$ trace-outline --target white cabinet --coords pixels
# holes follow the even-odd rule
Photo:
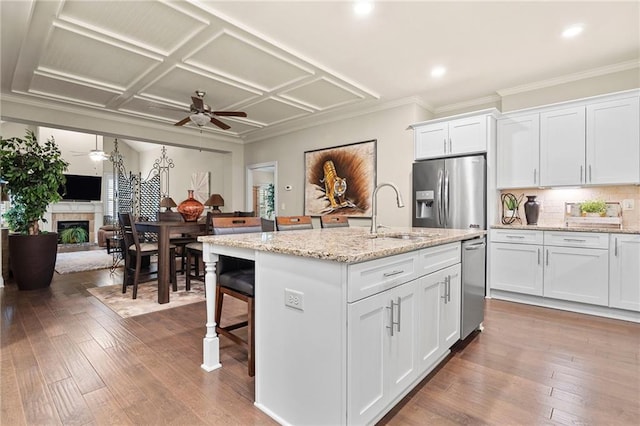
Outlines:
[[[492,261],[491,276],[491,288],[496,289],[540,296],[543,296],[543,272],[542,257],[543,245],[500,243],[495,242],[491,244],[491,257]]]
[[[497,120],[497,188],[519,188],[534,187],[539,185],[539,114],[530,114],[522,116],[505,118]]]
[[[545,246],[544,296],[553,298],[597,305],[608,306],[608,250],[564,247]]]
[[[611,307],[636,311],[640,311],[640,235],[620,234],[610,234],[609,262],[610,264],[609,287],[609,306]]]
[[[414,131],[414,152],[416,160],[485,152],[487,152],[489,120],[493,119],[493,115],[484,112],[445,121],[427,122],[413,125]]]
[[[555,186],[578,185],[585,184],[585,106],[554,110],[540,113],[540,186]]]
[[[596,103],[587,106],[586,111],[587,126],[586,137],[586,184],[631,184],[640,182],[640,98],[633,97],[618,100]]]
[[[417,302],[416,282],[413,281],[348,305],[348,385],[349,393],[348,402],[349,424],[367,424],[397,396],[417,378],[418,373],[416,353],[417,343]]]

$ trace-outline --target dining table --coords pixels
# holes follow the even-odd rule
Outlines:
[[[168,303],[170,299],[169,293],[170,275],[170,235],[175,234],[202,234],[206,229],[206,224],[197,222],[152,221],[137,221],[135,225],[137,232],[157,233],[158,247],[158,303],[163,304]]]

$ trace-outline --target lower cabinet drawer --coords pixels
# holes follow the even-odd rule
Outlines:
[[[579,232],[546,231],[545,231],[544,234],[544,246],[578,247],[604,249],[608,249],[609,245],[609,234],[605,233]]]
[[[352,264],[348,266],[348,278],[347,282],[348,292],[348,302],[350,303],[394,287],[401,284],[409,281],[417,277],[418,252],[411,252],[356,264]]]
[[[418,274],[421,275],[429,274],[461,262],[461,243],[456,242],[439,246],[423,249],[419,251],[419,263]]]

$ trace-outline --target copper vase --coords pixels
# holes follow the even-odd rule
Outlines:
[[[194,190],[188,190],[188,198],[180,203],[177,207],[178,212],[180,213],[186,222],[192,222],[197,221],[204,209],[203,204],[194,198]]]

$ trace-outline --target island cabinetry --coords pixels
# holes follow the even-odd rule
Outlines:
[[[609,306],[612,307],[640,312],[640,235],[620,234],[610,234],[609,262],[610,269],[609,274]]]
[[[529,231],[492,229],[491,234],[491,255],[492,263],[490,279],[491,288],[524,294],[529,294],[539,296],[543,296],[543,265],[542,261],[543,249],[543,231]]]
[[[419,160],[486,152],[489,139],[490,120],[494,120],[495,109],[491,109],[468,114],[447,120],[438,119],[412,125],[414,132],[414,149],[415,159]]]
[[[449,352],[449,348],[460,338],[460,294],[461,290],[460,243],[452,243],[383,259],[387,262],[372,261],[349,266],[349,287],[356,283],[358,288],[362,287],[363,270],[379,271],[371,275],[374,283],[386,272],[407,277],[408,281],[386,290],[350,303],[347,307],[347,424],[371,424],[380,418],[396,403]],[[401,261],[403,257],[413,259],[413,274],[407,273],[409,268],[400,269],[398,265],[409,265]]]

